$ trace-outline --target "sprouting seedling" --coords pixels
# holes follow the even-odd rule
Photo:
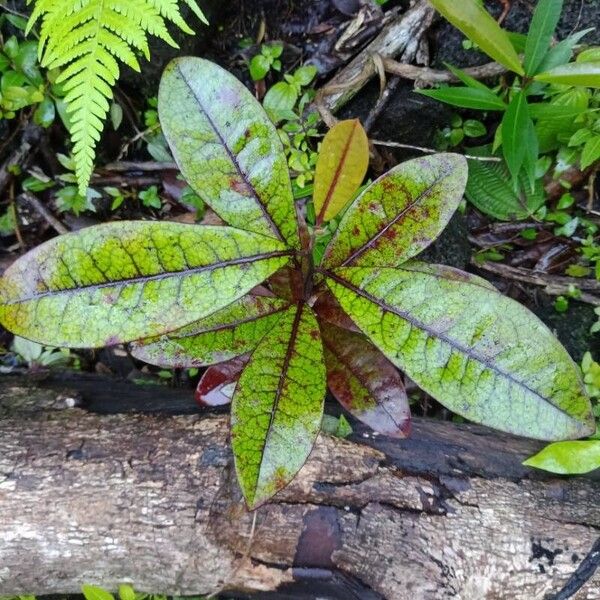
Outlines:
[[[167,66],[160,85],[159,112],[164,133],[186,180],[229,226],[186,225],[172,222],[112,222],[58,237],[27,253],[7,269],[0,283],[0,322],[14,333],[41,343],[73,347],[95,347],[133,342],[134,355],[167,367],[192,367],[236,359],[227,372],[231,406],[232,445],[239,482],[249,508],[258,507],[290,482],[307,459],[320,429],[326,386],[357,417],[385,434],[402,437],[409,427],[409,407],[396,366],[448,408],[468,419],[517,434],[550,440],[580,437],[594,430],[591,406],[577,367],[549,330],[523,306],[505,297],[483,279],[452,268],[413,260],[442,231],[461,200],[467,177],[466,159],[457,154],[438,154],[402,163],[372,183],[348,205],[320,261],[313,261],[313,240],[325,221],[338,216],[364,176],[366,139],[358,121],[341,124],[330,136],[338,136],[346,150],[326,139],[320,163],[332,166],[317,169],[315,214],[320,225],[311,230],[295,207],[285,158],[276,130],[256,100],[240,82],[218,66],[199,58],[180,58]]]

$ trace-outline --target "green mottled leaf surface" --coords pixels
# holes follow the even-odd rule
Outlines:
[[[104,224],[54,238],[20,258],[6,270],[0,282],[0,322],[13,333],[44,344],[73,347],[97,347],[127,342],[172,331],[212,313],[239,298],[287,262],[288,258],[284,245],[275,239],[228,227],[187,225],[169,222],[130,221]]]
[[[330,390],[343,407],[355,417],[376,431],[384,435],[402,438],[407,437],[410,430],[410,409],[403,381],[397,369],[364,335],[321,322],[321,328],[327,371],[327,382]]]
[[[256,508],[288,484],[305,462],[309,455],[320,428],[325,391],[325,370],[322,345],[317,322],[313,310],[304,304],[289,308],[274,329],[263,338],[253,353],[237,384],[232,403],[231,418],[232,443],[238,480],[249,508]]]
[[[461,277],[443,269],[436,273],[434,265],[429,265],[430,272],[422,268],[338,268],[329,274],[328,285],[343,308],[389,359],[426,391],[451,410],[469,419],[506,431],[535,438],[552,440],[580,437],[595,430],[590,403],[577,367],[547,327],[523,306],[465,275]]]
[[[159,113],[162,129],[185,179],[198,195],[209,204],[224,221],[232,226],[284,240],[290,247],[299,248],[299,242],[292,191],[287,164],[282,145],[275,128],[256,99],[235,77],[214,63],[199,58],[185,57],[176,59],[167,66],[161,79],[159,93]]]
[[[156,339],[144,340],[133,344],[131,350],[134,357],[148,363],[170,368],[185,368],[205,366],[225,361],[253,350],[265,334],[275,326],[288,303],[279,298],[262,296],[246,295],[230,305],[196,322]]]
[[[556,442],[545,447],[540,452],[523,462],[524,465],[534,467],[558,474],[584,474],[600,468],[600,440],[583,440],[579,441],[568,441]]]
[[[371,184],[347,209],[333,238],[327,248],[322,262],[325,267],[342,266],[396,266],[414,256],[430,244],[445,227],[461,200],[467,180],[468,170],[466,160],[460,154],[442,153],[406,161],[394,168]]]

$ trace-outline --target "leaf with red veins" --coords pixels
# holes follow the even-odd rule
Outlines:
[[[232,444],[238,481],[249,508],[253,509],[265,502],[290,482],[307,460],[320,429],[326,386],[322,343],[316,318],[311,308],[304,303],[288,308],[275,328],[265,336],[256,348],[241,375],[233,397],[231,413]]]
[[[298,250],[300,245],[295,209],[287,162],[277,130],[259,103],[242,83],[231,74],[212,62],[196,57],[180,57],[168,63],[161,79],[158,100],[158,108],[162,129],[184,178],[199,196],[227,223],[238,228],[273,237]]]
[[[363,335],[328,325],[322,325],[321,330],[325,353],[328,387],[343,407],[356,418],[383,435],[404,438],[409,435],[411,421],[409,403],[402,379],[396,367]]]
[[[330,220],[340,213],[359,188],[367,171],[369,162],[369,145],[367,136],[358,118],[339,122],[329,130],[322,141],[315,170],[313,199],[315,210],[317,214],[317,224]]]
[[[214,407],[227,405],[231,402],[236,385],[243,370],[249,359],[250,355],[246,354],[224,362],[208,367],[198,383],[195,394],[195,400],[202,407]]]
[[[275,327],[289,303],[280,298],[248,294],[235,302],[205,318],[190,324],[182,328],[159,337],[141,340],[131,345],[131,352],[134,357],[145,362],[167,368],[188,368],[205,366],[223,362],[253,350],[265,334]]]
[[[366,266],[395,267],[413,257],[433,242],[445,227],[461,201],[467,181],[468,171],[466,159],[459,154],[442,153],[407,161],[392,169],[374,182],[356,198],[344,214],[334,236],[326,249],[322,263],[324,269],[339,266]]]

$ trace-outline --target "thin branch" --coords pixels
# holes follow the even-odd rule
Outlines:
[[[69,229],[50,212],[35,195],[26,191],[19,195],[36,210],[57,233],[62,234],[68,233]]]
[[[471,263],[476,267],[504,278],[543,287],[545,292],[550,295],[557,296],[569,294],[573,287],[583,291],[576,299],[595,306],[600,306],[600,297],[591,292],[600,293],[600,280],[578,278],[541,273],[520,267],[515,267],[501,263],[486,261],[481,263],[472,259]]]
[[[415,150],[420,152],[432,154],[438,153],[440,150],[435,149],[389,141],[385,141],[374,139],[369,140],[374,144],[380,146],[391,147]],[[464,157],[468,159],[477,160],[485,162],[501,162],[501,159],[497,157],[482,156],[478,156],[463,154]]]
[[[383,63],[386,71],[395,75],[418,82],[427,84],[446,83],[453,83],[460,81],[452,72],[445,70],[438,70],[427,67],[422,67],[399,62],[390,58],[383,58]],[[506,68],[498,63],[493,62],[478,66],[464,68],[463,71],[470,76],[476,79],[488,79],[497,77],[508,72]]]

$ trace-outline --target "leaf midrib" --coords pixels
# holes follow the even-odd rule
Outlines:
[[[240,318],[236,320],[196,331],[192,333],[188,333],[181,335],[176,335],[170,334],[168,337],[175,339],[183,339],[226,330],[229,329],[234,329],[242,325],[268,317],[272,316],[289,308],[288,304],[278,307],[274,306],[267,311],[263,313]],[[206,318],[213,318],[215,313]]]
[[[340,266],[349,266],[358,257],[374,245],[388,230],[395,225],[411,210],[420,202],[429,197],[436,186],[451,173],[451,170],[444,170],[442,174],[440,175],[423,191],[374,236],[366,243],[360,247],[349,257],[342,262]]]
[[[36,301],[45,297],[76,293],[88,290],[104,289],[109,287],[133,285],[140,283],[145,284],[151,281],[158,281],[172,277],[181,276],[185,277],[211,270],[262,261],[267,259],[293,255],[292,251],[287,250],[283,251],[275,251],[247,257],[242,257],[198,267],[175,271],[169,271],[152,275],[145,275],[94,284],[85,285],[69,288],[47,290],[43,292],[31,294],[27,296],[12,300],[1,302],[5,305],[16,305],[31,301]]]
[[[349,136],[344,146],[333,177],[331,181],[322,207],[317,218],[317,223],[321,223],[328,208],[331,201],[331,199],[339,181],[340,175],[345,164],[347,157],[349,151],[357,129],[357,122],[355,121]]]
[[[279,402],[280,402],[291,359],[296,342],[301,319],[304,307],[300,302],[297,306],[284,358],[271,411],[269,423],[264,436],[264,440],[260,452],[261,458],[254,490],[254,497],[260,480],[264,462],[264,455],[272,430],[275,417],[277,414]]]
[[[397,316],[411,324],[413,326],[425,332],[433,338],[438,339],[466,355],[470,359],[478,362],[488,369],[505,378],[516,385],[521,387],[561,413],[565,415],[572,421],[580,422],[562,408],[552,403],[538,392],[499,367],[479,353],[442,333],[435,330],[426,324],[412,316],[407,312],[388,305],[385,302],[330,271],[324,271],[325,275],[337,283],[345,287],[357,295],[369,300],[380,308]]]
[[[242,170],[240,165],[235,155],[220,132],[211,116],[182,71],[178,62],[177,69],[182,79],[196,100],[199,106],[226,152],[241,179],[243,180],[260,209],[270,228],[278,240],[286,243],[279,228],[275,223],[267,210],[265,205],[246,175]]]
[[[321,337],[324,346],[343,367],[349,371],[351,375],[355,377],[363,388],[367,391],[368,396],[373,400],[375,407],[383,410],[398,429],[402,430],[403,424],[411,420],[410,413],[409,413],[403,423],[399,423],[394,416],[390,412],[387,407],[385,402],[377,399],[361,378],[362,374],[359,373],[357,368],[348,364],[341,352],[324,336]],[[362,409],[355,408],[356,412],[362,412],[366,410]],[[375,347],[377,352],[381,352],[380,350]],[[386,357],[382,354],[384,358]]]

